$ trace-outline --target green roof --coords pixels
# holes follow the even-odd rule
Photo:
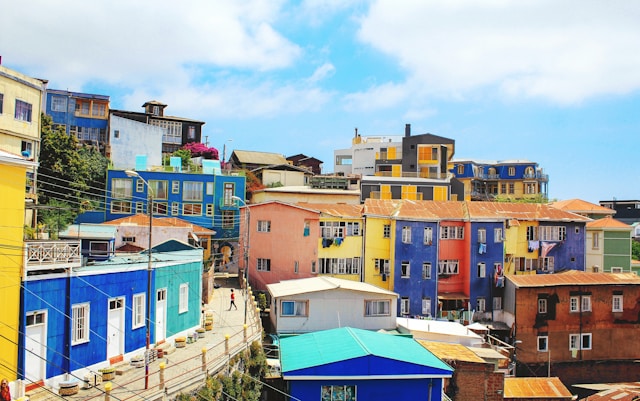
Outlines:
[[[366,356],[374,356],[451,371],[450,367],[417,342],[411,338],[347,327],[308,333],[297,336],[282,338],[280,347],[282,368],[282,372],[289,372],[298,370]]]

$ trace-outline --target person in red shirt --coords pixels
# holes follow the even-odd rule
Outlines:
[[[237,307],[235,303],[235,294],[233,289],[231,289],[230,298],[230,306],[228,310],[231,310],[231,307],[234,307],[237,311]]]
[[[0,400],[5,401],[11,401],[12,399],[9,387],[8,382],[6,379],[2,379],[0,386]]]

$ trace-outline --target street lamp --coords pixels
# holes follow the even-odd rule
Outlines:
[[[232,196],[231,199],[240,202],[244,205],[246,212],[246,220],[245,218],[246,226],[246,231],[244,239],[244,258],[245,262],[244,265],[245,277],[246,281],[245,290],[247,290],[249,286],[249,244],[250,222],[250,212],[249,208],[246,203],[243,199],[237,196]],[[249,296],[248,291],[245,291],[244,304],[244,323],[246,326],[247,320],[247,300]]]
[[[130,177],[135,177],[143,182],[147,188],[148,201],[147,202],[147,212],[149,220],[148,245],[147,281],[146,302],[146,341],[145,364],[145,389],[148,389],[149,373],[149,361],[150,339],[151,298],[152,263],[152,231],[153,225],[152,221],[153,217],[153,190],[149,184],[138,172],[131,170],[126,170],[125,174]]]

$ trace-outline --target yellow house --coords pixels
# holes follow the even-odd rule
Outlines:
[[[365,245],[366,253],[364,263],[364,282],[389,290],[393,290],[394,286],[393,274],[395,247],[394,235],[396,220],[391,217],[400,204],[399,200],[394,202],[381,200],[366,199],[363,212],[365,219],[366,228]]]
[[[20,297],[21,279],[23,275],[23,254],[24,242],[23,238],[24,224],[26,171],[35,168],[36,164],[19,155],[17,155],[0,149],[0,192],[2,196],[2,202],[0,202],[0,226],[2,226],[2,252],[0,252],[0,275],[3,284],[0,293],[0,347],[0,377],[6,378],[11,381],[16,379],[18,352],[18,347],[20,312]]]

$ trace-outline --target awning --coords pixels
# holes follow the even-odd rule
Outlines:
[[[443,293],[438,295],[438,299],[441,300],[469,300],[470,298],[466,294],[462,293]]]

